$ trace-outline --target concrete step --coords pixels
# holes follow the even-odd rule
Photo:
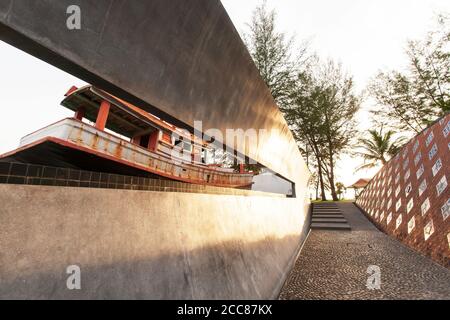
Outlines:
[[[330,214],[337,213],[341,214],[343,212],[340,210],[313,210],[313,212],[322,213],[328,213]]]
[[[313,207],[318,208],[338,208],[338,206],[334,205],[320,205],[314,204]]]
[[[328,213],[330,214],[337,213],[341,214],[343,212],[340,210],[313,210],[313,212],[320,213]]]
[[[345,218],[342,214],[338,213],[340,214],[315,214],[313,213],[312,217],[315,218],[313,217],[320,218],[326,218],[330,217],[331,218],[340,218],[344,219]]]
[[[320,207],[314,206],[313,209],[317,209],[330,210],[339,210],[339,208],[337,207]]]
[[[347,223],[347,220],[343,218],[314,218],[313,216],[312,221],[312,223]]]
[[[313,214],[342,214],[342,212],[340,211],[321,211],[315,210],[314,209]]]
[[[328,218],[340,218],[345,219],[345,217],[344,216],[340,214],[331,215],[325,214],[327,215],[319,215],[313,214],[312,218],[321,218],[319,219]]]
[[[339,207],[337,206],[313,206],[313,208],[317,208],[332,209],[339,209]]]
[[[312,223],[311,225],[311,229],[318,230],[343,230],[341,231],[349,230],[347,231],[351,230],[350,226],[348,224],[344,223]]]
[[[325,206],[321,205],[323,206],[315,205],[313,205],[314,208],[338,208],[338,206],[328,206],[330,205]]]

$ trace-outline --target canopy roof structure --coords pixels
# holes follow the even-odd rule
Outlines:
[[[347,188],[360,189],[364,188],[369,184],[370,180],[371,179],[366,179],[362,178],[360,179],[352,185]]]
[[[106,127],[111,130],[121,135],[131,138],[137,136],[141,136],[157,129],[171,132],[176,131],[180,136],[184,136],[189,139],[193,137],[175,126],[145,111],[140,108],[91,85],[80,88],[73,87],[66,93],[66,97],[61,103],[61,105],[75,112],[79,111],[81,105],[83,109],[83,117],[92,122],[96,122],[98,111],[103,100],[108,101],[111,105]]]

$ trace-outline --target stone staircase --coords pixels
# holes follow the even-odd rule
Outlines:
[[[350,226],[339,208],[336,203],[318,203],[313,205],[313,211],[312,216],[311,229],[316,230],[340,230],[347,231],[351,230]]]

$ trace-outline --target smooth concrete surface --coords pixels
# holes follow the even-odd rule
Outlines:
[[[351,228],[345,223],[317,223],[313,222],[311,225],[311,229],[314,230],[351,230]]]
[[[288,181],[277,176],[271,171],[269,172],[265,172],[260,174],[253,177],[253,181],[252,190],[255,191],[260,191],[264,192],[277,193],[287,195],[293,195],[293,185]]]
[[[347,223],[347,220],[343,218],[314,218],[313,216],[312,220],[313,224],[314,222],[323,223],[321,222],[328,223]]]
[[[308,207],[299,199],[211,195],[32,186],[0,185],[0,299],[263,299],[268,299],[277,297],[308,231]],[[66,267],[77,264],[81,269],[81,290],[68,291]]]
[[[296,184],[296,194],[301,198],[306,197],[306,186],[310,175],[287,124],[260,75],[239,35],[219,0],[156,0],[146,1],[104,0],[99,1],[81,0],[38,1],[20,0],[2,0],[0,4],[0,39],[56,66],[98,87],[118,96],[160,116],[169,116],[168,120],[194,127],[194,121],[203,121],[203,132],[209,129],[218,129],[225,135],[226,129],[265,130],[267,134],[259,136],[258,142],[246,151],[249,156]],[[81,12],[81,30],[69,30],[65,24],[69,16],[66,12],[70,5],[79,5]],[[226,141],[233,148],[234,141]]]

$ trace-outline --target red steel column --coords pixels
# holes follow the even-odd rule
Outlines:
[[[161,133],[157,130],[158,131],[155,131],[150,135],[148,149],[152,151],[156,151],[158,146],[159,138],[159,134]]]
[[[141,136],[134,136],[131,140],[132,143],[138,145],[139,145],[141,140]]]
[[[98,114],[95,127],[99,130],[104,130],[106,126],[106,124],[108,117],[111,105],[108,101],[102,101]]]
[[[79,107],[77,111],[75,113],[74,118],[80,121],[82,121],[85,115],[85,109],[83,107]]]

